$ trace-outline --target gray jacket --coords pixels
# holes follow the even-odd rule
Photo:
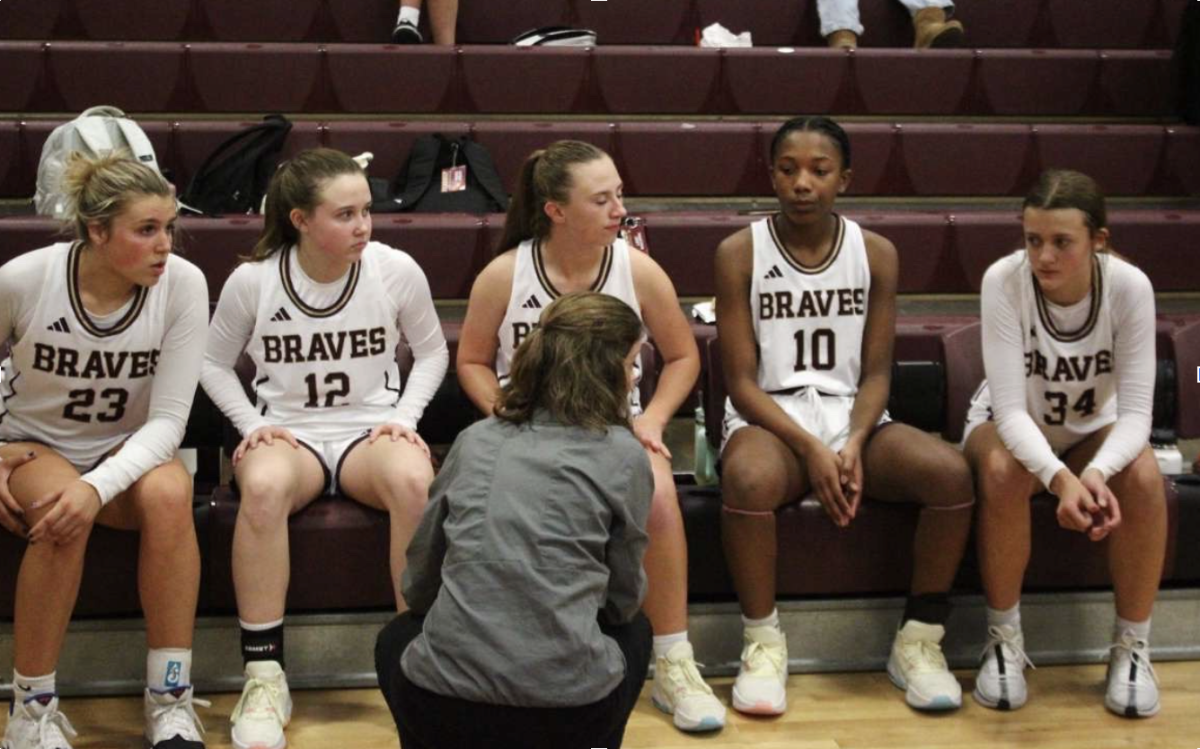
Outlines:
[[[519,427],[492,417],[461,432],[430,490],[430,501],[409,548],[402,593],[413,612],[427,614],[423,631],[402,654],[402,669],[413,683],[440,694],[478,702],[528,707],[580,706],[603,698],[622,680],[626,668],[620,649],[598,629],[598,614],[614,625],[628,621],[637,613],[647,585],[641,564],[647,540],[645,529],[655,482],[645,450],[628,429],[613,426],[601,433],[555,424],[542,415]]]

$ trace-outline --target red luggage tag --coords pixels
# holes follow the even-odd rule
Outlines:
[[[645,227],[645,219],[638,217],[627,216],[622,223],[622,235],[629,246],[648,254],[648,245]]]

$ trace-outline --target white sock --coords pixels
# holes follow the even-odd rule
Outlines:
[[[399,10],[398,22],[402,22],[407,21],[416,27],[419,23],[420,15],[421,11],[419,7],[415,7],[401,6]]]
[[[249,623],[239,618],[239,628],[251,631],[264,631],[269,630],[284,624],[284,618],[264,623]]]
[[[19,701],[23,703],[35,696],[56,693],[56,671],[41,676],[29,677],[21,674],[14,669],[13,674],[13,695],[14,701]]]
[[[768,616],[760,619],[751,619],[743,615],[742,620],[744,628],[748,629],[758,627],[771,627],[779,631],[780,628],[779,616],[777,608],[774,608]]]
[[[989,627],[1006,625],[1020,631],[1021,629],[1019,602],[1011,608],[1006,610],[998,610],[987,606],[986,613],[986,620]]]
[[[1124,632],[1129,631],[1138,639],[1149,643],[1149,638],[1151,621],[1149,618],[1141,622],[1134,622],[1123,619],[1118,616],[1115,621],[1113,637],[1114,641],[1119,641]]]
[[[688,638],[687,629],[677,633],[653,637],[653,647],[655,658],[665,657],[671,647],[680,642],[687,642]]]
[[[182,687],[191,686],[190,673],[192,658],[192,649],[166,648],[149,650],[147,658],[147,686],[152,692],[164,693]]]

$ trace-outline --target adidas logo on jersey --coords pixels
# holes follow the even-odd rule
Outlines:
[[[529,309],[540,309],[542,306],[540,302],[536,295],[531,295],[531,297],[522,304],[522,308]]]
[[[47,327],[47,330],[69,334],[71,332],[69,326],[65,317],[61,317],[51,325]]]
[[[286,309],[281,307],[269,320],[273,322],[288,321],[292,319]]]
[[[764,279],[772,279],[783,278],[783,275],[780,269],[777,265],[773,265],[769,272],[764,276]]]

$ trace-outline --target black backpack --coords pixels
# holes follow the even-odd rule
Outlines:
[[[449,139],[440,133],[417,138],[406,164],[394,183],[388,184],[384,179],[370,179],[374,212],[457,212],[481,214],[507,211],[508,198],[490,155],[485,148],[465,136]],[[465,189],[452,192],[442,192],[441,187],[443,169],[463,165],[467,168]]]
[[[277,167],[283,145],[293,124],[281,115],[267,115],[262,123],[251,126],[227,139],[203,162],[180,197],[180,201],[184,208],[203,214],[243,214],[258,212],[270,179]]]

